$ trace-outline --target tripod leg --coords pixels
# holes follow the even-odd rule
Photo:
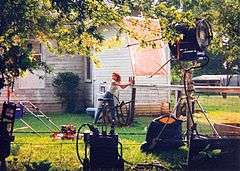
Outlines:
[[[207,113],[201,105],[197,99],[196,102],[200,108],[205,117],[213,130],[216,135],[220,138],[221,138],[217,131],[214,127],[212,123],[210,121],[207,115]]]
[[[186,122],[187,126],[187,134],[186,132],[187,136],[187,142],[189,143],[190,139],[190,135],[191,137],[193,133],[192,131],[192,127],[193,123],[190,115],[192,115],[190,112],[188,107],[187,106],[186,104],[186,110],[187,124]]]

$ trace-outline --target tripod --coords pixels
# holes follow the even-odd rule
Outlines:
[[[197,137],[200,136],[197,129],[197,125],[194,120],[193,115],[195,111],[195,105],[197,105],[200,109],[200,111],[204,116],[208,123],[212,129],[215,135],[219,138],[220,138],[219,134],[218,133],[211,122],[208,117],[208,113],[207,112],[200,103],[195,95],[194,84],[193,86],[192,75],[192,71],[194,68],[195,67],[191,67],[191,68],[183,70],[184,86],[184,93],[178,100],[173,109],[173,114],[174,112],[177,118],[178,112],[177,114],[180,105],[183,104],[184,104],[187,126],[186,138],[189,146],[190,142],[190,139],[197,136]]]
[[[187,130],[185,134],[187,145],[190,146],[190,143],[191,139],[196,138],[201,136],[198,132],[197,128],[197,124],[194,121],[193,115],[195,110],[195,103],[201,110],[201,111],[211,127],[215,135],[219,138],[221,138],[220,137],[213,125],[208,118],[206,110],[203,107],[195,96],[194,93],[195,93],[192,80],[192,68],[189,69],[187,69],[183,70],[184,80],[184,92],[181,96],[177,101],[174,107],[173,106],[172,114],[168,115],[167,119],[165,123],[160,130],[156,137],[152,140],[150,145],[147,150],[149,150],[153,149],[157,144],[163,134],[163,133],[167,128],[168,123],[169,125],[169,120],[171,120],[171,118],[175,118],[177,120],[182,120],[178,118],[182,115],[185,115],[186,117],[187,126]],[[183,114],[181,111],[179,115],[180,107],[183,103],[184,107],[185,110]]]

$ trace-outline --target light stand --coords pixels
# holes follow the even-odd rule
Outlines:
[[[203,163],[200,162],[198,157],[201,152],[212,152],[217,149],[220,150],[222,156],[228,154],[231,158],[226,158],[224,159],[232,162],[232,166],[229,165],[228,167],[232,167],[235,169],[240,167],[237,163],[239,162],[240,142],[240,138],[238,137],[224,136],[220,136],[215,128],[208,118],[206,111],[195,96],[195,93],[192,78],[192,70],[199,67],[194,66],[184,70],[184,97],[186,102],[186,107],[187,127],[186,138],[188,147],[187,164],[189,168],[194,168],[202,165]],[[194,121],[194,117],[195,105],[199,107],[202,114],[203,114],[213,131],[213,135],[202,135],[198,133],[197,129],[197,125]],[[217,163],[224,165],[222,160],[222,163]],[[203,66],[198,66],[201,67]]]
[[[213,152],[213,150],[220,150],[222,154],[229,154],[227,159],[231,162],[223,162],[217,164],[228,164],[233,163],[232,167],[235,169],[236,166],[239,170],[240,168],[239,162],[240,160],[239,156],[240,152],[240,138],[235,136],[220,136],[208,118],[207,113],[194,95],[195,93],[192,78],[192,72],[194,69],[201,68],[207,64],[209,60],[208,56],[205,53],[205,48],[209,45],[213,35],[210,24],[206,20],[196,20],[196,27],[192,28],[180,23],[174,26],[176,31],[181,35],[183,35],[183,39],[174,43],[169,45],[171,53],[174,59],[169,60],[155,72],[151,76],[151,77],[164,67],[167,63],[173,60],[180,62],[192,62],[191,67],[183,69],[184,93],[177,102],[174,107],[173,114],[175,110],[175,116],[181,103],[184,103],[185,107],[185,113],[187,120],[187,127],[186,138],[188,147],[188,151],[187,162],[188,168],[195,168],[196,164],[200,164],[201,167],[206,163],[200,163],[198,155],[202,152]],[[168,130],[167,126],[168,122],[162,123],[157,125],[158,130],[153,123],[159,120],[159,118],[155,118],[152,122],[149,127],[146,137],[147,142],[142,145],[141,149],[148,152],[153,149],[148,147],[155,147],[157,151],[161,145],[165,146],[164,139],[168,139],[175,136],[168,134],[166,138],[161,135]],[[194,121],[195,103],[200,109],[212,129],[214,134],[212,135],[200,135],[197,129],[197,125]],[[200,61],[201,66],[197,66]],[[208,60],[204,63],[203,62],[204,60]]]
[[[195,94],[192,78],[192,70],[196,67],[190,67],[192,68],[186,69],[184,71],[184,93],[186,100],[186,107],[187,125],[187,140],[189,145],[190,138],[195,136],[199,136],[199,134],[197,130],[197,125],[194,121],[193,116],[195,108],[195,103],[199,106],[201,110],[200,110],[204,115],[212,129],[215,135],[220,138],[220,137],[213,125],[208,118],[206,110],[203,107],[199,102],[197,98],[196,98],[194,94]],[[185,98],[180,98],[183,99]]]

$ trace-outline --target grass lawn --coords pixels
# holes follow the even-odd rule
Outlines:
[[[225,99],[220,96],[200,96],[199,101],[208,114],[207,116],[212,123],[240,123],[240,98],[237,96],[229,96]],[[210,132],[212,131],[206,119],[203,114],[200,113],[195,115],[195,121],[198,123],[200,132]]]
[[[45,160],[50,161],[52,166],[52,170],[76,170],[80,167],[76,154],[75,141],[69,140],[53,140],[50,133],[42,133],[40,137],[35,134],[25,133],[31,130],[20,130],[15,132],[16,137],[12,147],[12,154],[8,159],[13,170],[23,170],[25,165],[33,165],[34,162],[42,162]],[[178,150],[174,150],[157,154],[147,154],[140,152],[140,145],[145,139],[147,127],[153,118],[147,117],[139,117],[141,118],[136,118],[132,127],[127,127],[117,128],[116,132],[118,133],[123,145],[123,155],[124,159],[135,164],[137,163],[150,162],[157,160],[167,168],[173,170],[181,169],[181,165],[186,161],[187,151],[186,145]],[[200,102],[208,112],[209,119],[215,122],[229,122],[240,123],[240,101],[240,97],[228,97],[226,100],[219,97],[215,98],[211,96],[200,97]],[[57,125],[68,124],[74,124],[77,128],[84,123],[91,123],[94,121],[91,117],[84,114],[51,114],[49,115]],[[205,133],[211,133],[211,130],[203,116],[204,115],[196,114],[195,118],[198,125],[199,130]],[[34,129],[41,132],[46,132],[49,130],[37,120],[27,115],[24,120],[31,124]],[[19,120],[15,124],[15,128],[23,126]],[[83,150],[84,152],[83,143],[80,146],[80,152],[83,157]],[[131,133],[139,134],[137,135],[131,135]]]
[[[79,168],[79,163],[77,159],[76,152],[75,141],[69,140],[54,140],[51,138],[49,133],[44,133],[40,137],[35,134],[30,134],[26,132],[30,130],[20,130],[15,132],[16,139],[15,140],[13,146],[14,155],[8,158],[11,162],[13,161],[17,162],[13,165],[23,169],[23,163],[28,165],[35,161],[49,160],[55,168],[59,168],[73,170]],[[133,127],[129,127],[117,128],[116,132],[120,134],[120,138],[123,145],[123,155],[126,160],[135,163],[151,161],[158,160],[158,156],[148,155],[141,153],[140,148],[141,143],[144,141],[148,124],[149,124],[152,118],[136,118]],[[68,124],[74,124],[77,128],[84,123],[88,122],[89,123],[93,122],[93,118],[90,117],[84,114],[56,114],[51,118],[57,125]],[[31,117],[26,117],[25,121],[32,124],[33,128],[39,131],[49,131],[39,121]],[[14,127],[18,127],[22,126],[21,122],[17,121]],[[83,155],[84,148],[82,143],[80,147],[81,154]],[[163,160],[162,163],[168,167],[172,167],[168,163]],[[132,132],[134,133],[138,133],[141,135],[128,135]]]

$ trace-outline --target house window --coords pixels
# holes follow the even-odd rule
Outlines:
[[[35,40],[32,40],[31,39],[30,44],[32,48],[32,54],[33,58],[37,61],[42,61],[42,46],[40,42],[39,44],[39,42]]]
[[[44,75],[45,75],[44,71],[40,70],[34,70],[32,71],[34,74],[27,72],[26,76],[22,78],[19,78],[19,89],[44,89],[45,87],[45,82]],[[30,40],[30,46],[32,46],[32,55],[34,60],[39,61],[39,62],[43,60],[42,49],[42,44],[35,40]],[[39,77],[43,77],[44,78],[39,78]]]
[[[84,71],[85,69],[85,82],[91,82],[92,80],[92,73],[91,69],[92,69],[91,65],[91,61],[90,58],[86,58],[88,57],[84,58],[85,67]]]

